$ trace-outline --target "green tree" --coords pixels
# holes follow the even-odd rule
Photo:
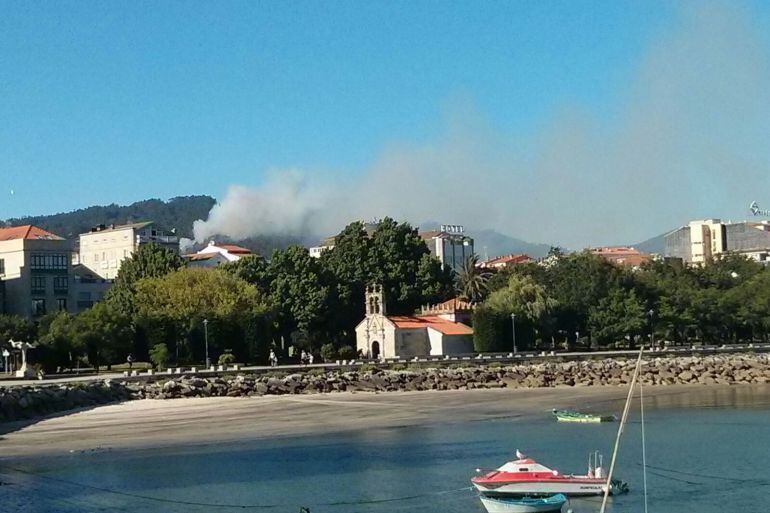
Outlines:
[[[369,261],[370,275],[370,282],[376,282],[383,285],[388,311],[394,314],[411,314],[421,305],[447,299],[452,294],[454,287],[451,269],[444,268],[429,259],[430,253],[425,243],[414,228],[407,223],[398,223],[390,218],[384,218],[371,236],[371,249]]]
[[[313,334],[323,327],[327,313],[329,291],[321,276],[321,268],[318,259],[311,257],[305,248],[298,246],[292,246],[283,251],[276,251],[268,267],[268,273],[270,277],[270,304],[274,307],[279,332],[286,340],[290,339],[292,333],[299,331]]]
[[[457,278],[457,291],[459,297],[469,302],[474,303],[480,302],[483,299],[487,289],[486,286],[491,273],[478,267],[478,257],[475,253],[465,259]]]
[[[269,294],[270,280],[269,267],[267,262],[262,256],[254,255],[247,255],[236,261],[230,262],[219,267],[218,269],[233,275],[256,287],[262,296]]]
[[[508,318],[512,314],[516,315],[517,345],[520,338],[523,344],[528,337],[527,330],[534,330],[535,339],[538,334],[542,340],[553,335],[553,313],[558,305],[557,301],[550,296],[543,285],[537,283],[531,276],[526,275],[512,274],[507,287],[493,292],[486,301],[486,306],[491,310]],[[525,336],[519,338],[520,333]]]
[[[597,306],[590,309],[588,324],[593,338],[602,345],[610,344],[628,336],[632,347],[635,336],[643,334],[646,324],[646,313],[645,306],[642,300],[638,298],[635,291],[617,287],[610,290],[609,294],[600,300]]]
[[[76,335],[75,320],[73,316],[63,311],[44,316],[40,321],[38,327],[38,347],[33,353],[36,360],[42,364],[45,370],[49,372],[54,370],[58,367],[72,367],[73,360],[79,352],[80,348],[75,347],[74,340]]]
[[[570,333],[577,331],[583,332],[587,331],[588,319],[590,309],[609,294],[610,290],[625,283],[628,278],[622,269],[587,251],[560,257],[549,270],[547,276],[547,287],[554,299],[558,302],[557,323],[557,329]]]
[[[329,362],[335,359],[337,354],[336,350],[333,344],[328,343],[322,345],[320,349],[320,354],[324,362]]]
[[[329,286],[327,323],[325,329],[326,335],[338,345],[353,343],[355,338],[354,328],[364,315],[364,295],[365,287],[373,278],[370,255],[371,251],[371,241],[363,223],[355,222],[346,226],[335,239],[334,247],[323,252],[319,260],[323,276],[322,281]]]
[[[135,306],[134,302],[135,286],[140,280],[147,278],[157,278],[184,267],[184,261],[176,252],[154,243],[140,245],[130,257],[122,261],[118,274],[112,287],[109,291],[106,299],[125,315],[133,315]]]
[[[244,339],[247,334],[258,335],[250,330],[253,324],[268,313],[268,308],[256,288],[230,273],[202,268],[185,268],[157,278],[146,278],[136,283],[136,313],[138,322],[149,331],[162,330],[164,336],[162,340],[174,345],[175,350],[182,348],[182,354],[198,361],[205,359],[204,346],[203,319],[208,320],[209,345],[210,353],[224,349],[221,344],[226,339],[238,357],[245,359],[248,355],[249,342]]]
[[[155,366],[159,370],[165,367],[169,361],[169,351],[167,345],[164,343],[160,343],[152,346],[149,353],[150,360]]]
[[[87,355],[89,363],[94,366],[98,373],[101,365],[107,365],[108,369],[113,363],[124,360],[125,356],[132,350],[133,338],[133,328],[128,317],[106,302],[100,302],[77,316],[74,323],[74,345]]]
[[[767,342],[770,331],[770,271],[764,270],[735,288],[731,289],[730,294],[734,303],[738,305],[736,312],[737,320],[747,329],[747,338],[752,341],[757,338]]]
[[[473,325],[474,331],[473,336],[474,346],[474,350],[478,352],[498,352],[512,349],[512,332],[510,316],[482,304],[477,306],[473,313]]]
[[[35,334],[35,327],[32,322],[20,316],[4,314],[0,314],[0,346],[7,347],[8,341],[12,339],[18,341],[33,341]]]

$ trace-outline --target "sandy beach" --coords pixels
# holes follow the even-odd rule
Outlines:
[[[140,400],[94,408],[26,423],[1,424],[3,457],[47,454],[51,455],[94,449],[116,449],[185,446],[270,437],[313,434],[437,423],[446,423],[549,414],[551,408],[578,408],[584,411],[620,413],[628,388],[603,386],[562,388],[474,390],[451,391],[374,393],[343,393],[242,398],[199,398],[164,400]],[[770,405],[770,385],[707,386],[683,385],[647,387],[644,391],[648,407],[679,407],[747,404]]]

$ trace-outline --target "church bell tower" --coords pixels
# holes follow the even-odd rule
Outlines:
[[[365,294],[366,312],[367,317],[375,315],[387,315],[384,298],[383,288],[381,284],[371,284],[367,286]]]

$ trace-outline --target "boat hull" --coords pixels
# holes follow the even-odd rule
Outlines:
[[[590,423],[611,422],[617,420],[613,415],[605,415],[587,414],[576,412],[560,410],[554,410],[552,414],[556,417],[557,421],[563,422],[586,423]]]
[[[546,481],[525,481],[494,484],[484,484],[473,481],[473,486],[483,495],[487,497],[504,497],[528,495],[540,495],[563,494],[567,496],[590,496],[603,495],[606,481],[602,480],[587,480],[561,481],[550,480]]]
[[[481,496],[480,499],[488,513],[537,513],[560,512],[567,498],[563,496],[556,496],[544,499],[537,500],[533,499],[507,500],[494,499],[489,497]]]
[[[561,416],[557,415],[556,417],[559,422],[585,423],[593,423],[610,422],[616,420],[612,417],[602,417],[598,416],[582,417],[577,417]]]

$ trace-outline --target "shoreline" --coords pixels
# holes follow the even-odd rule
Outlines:
[[[536,416],[550,416],[551,408],[570,408],[593,412],[618,413],[628,392],[627,386],[590,386],[519,389],[486,389],[379,393],[369,392],[342,392],[322,394],[245,397],[222,397],[134,400],[51,416],[39,420],[7,423],[2,437],[3,449],[2,460],[27,457],[64,455],[74,452],[141,450],[157,448],[187,448],[254,440],[365,431],[376,429],[500,419],[512,420]],[[645,406],[652,409],[700,407],[770,406],[770,384],[698,385],[649,386],[645,388]]]

